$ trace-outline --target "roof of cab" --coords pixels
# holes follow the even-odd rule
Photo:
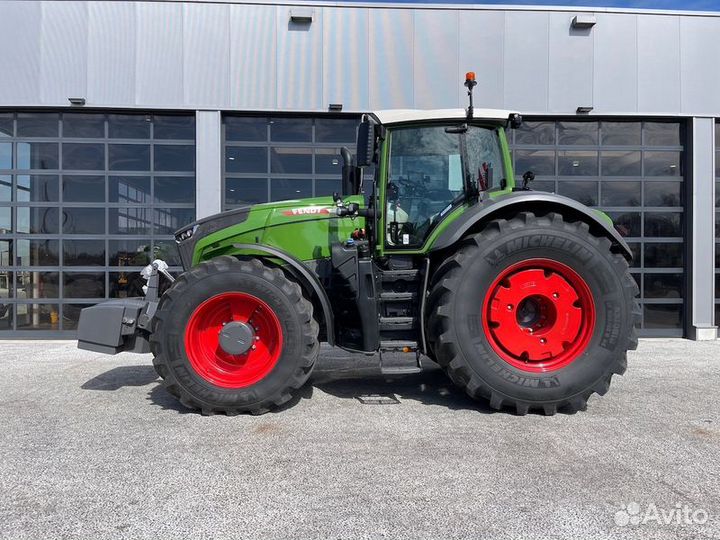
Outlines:
[[[467,120],[466,110],[459,108],[457,109],[437,109],[433,110],[411,109],[395,109],[375,111],[373,114],[383,125],[388,125],[400,123],[439,120]],[[492,109],[485,109],[475,108],[473,112],[473,119],[480,120],[507,121],[510,115],[516,114],[516,111]]]

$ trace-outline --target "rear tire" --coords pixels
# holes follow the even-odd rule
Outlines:
[[[622,255],[611,252],[611,243],[607,238],[594,236],[585,222],[565,222],[561,215],[553,213],[538,217],[528,211],[509,220],[501,219],[490,222],[482,232],[466,238],[455,253],[436,270],[430,289],[427,325],[430,345],[438,362],[454,382],[472,397],[487,399],[494,410],[510,406],[520,415],[536,409],[550,415],[561,409],[571,412],[585,409],[589,395],[607,393],[613,374],[622,374],[626,368],[626,351],[638,347],[635,325],[639,323],[638,288]]]
[[[245,412],[262,414],[289,401],[307,381],[319,352],[318,334],[319,327],[313,316],[313,305],[303,296],[301,287],[289,279],[280,269],[268,267],[258,260],[239,260],[227,255],[200,264],[181,275],[161,298],[155,318],[150,343],[154,358],[153,363],[167,390],[189,408],[201,410],[203,414],[223,413],[234,414]],[[238,320],[247,328],[255,327],[252,341],[258,345],[244,353],[228,354],[219,345],[218,335],[224,324]]]

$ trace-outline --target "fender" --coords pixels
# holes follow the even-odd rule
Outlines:
[[[620,249],[623,255],[628,261],[632,260],[632,253],[628,245],[619,233],[612,225],[612,221],[603,218],[603,214],[567,197],[547,192],[518,191],[493,199],[486,199],[471,207],[451,223],[447,227],[438,237],[430,248],[430,251],[437,251],[451,247],[470,231],[473,226],[483,221],[488,221],[509,212],[534,211],[539,209],[556,211],[566,216],[577,217],[608,238],[616,246]]]
[[[333,313],[329,299],[316,274],[309,270],[303,262],[292,255],[286,252],[276,248],[264,245],[237,243],[232,246],[239,250],[260,252],[269,256],[280,259],[289,265],[289,271],[296,277],[302,281],[304,285],[312,290],[317,296],[323,311],[323,315],[326,327],[327,341],[330,345],[334,345],[335,339]]]

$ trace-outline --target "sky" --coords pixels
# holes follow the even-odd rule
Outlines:
[[[706,11],[720,11],[720,0],[485,0],[481,1],[469,0],[386,0],[388,1],[404,3],[438,3],[461,4],[482,4],[529,5],[562,6],[605,7],[673,10]]]

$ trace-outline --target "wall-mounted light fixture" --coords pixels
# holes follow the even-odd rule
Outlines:
[[[596,23],[596,19],[594,15],[585,15],[581,14],[573,17],[571,24],[573,29],[589,29],[593,27]]]
[[[311,24],[314,19],[314,10],[306,8],[294,8],[290,10],[290,21],[294,23],[303,24]]]
[[[339,103],[330,103],[328,107],[329,112],[341,112],[343,107],[343,105]]]
[[[581,106],[577,107],[576,112],[578,114],[588,114],[593,110],[593,106]]]
[[[68,100],[69,101],[71,105],[80,106],[84,106],[86,102],[86,99],[82,97],[69,97]]]

